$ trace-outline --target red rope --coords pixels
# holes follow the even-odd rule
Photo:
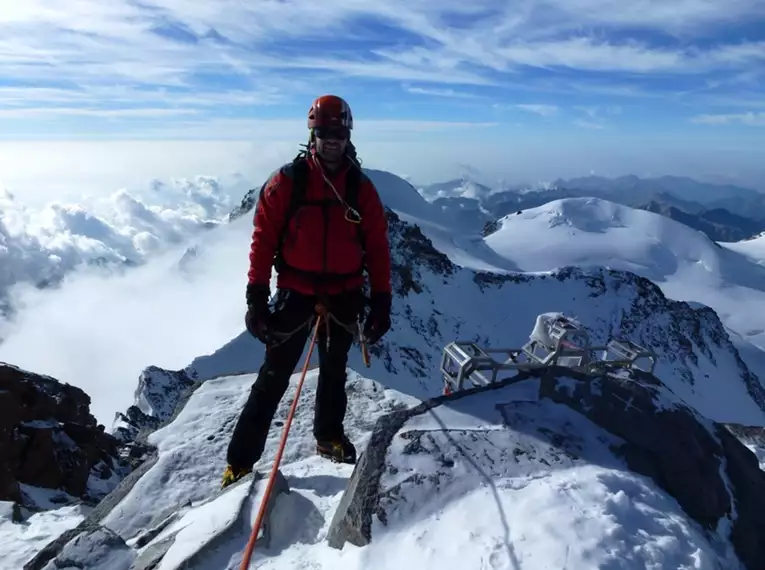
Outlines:
[[[318,306],[316,310],[319,314],[315,324],[308,354],[306,357],[299,382],[297,386],[295,397],[290,408],[283,430],[280,443],[255,523],[245,549],[243,560],[240,566],[240,570],[248,570],[254,548],[265,514],[272,490],[283,454],[302,388],[308,369],[311,357],[316,344],[320,324],[325,317],[324,307]]]

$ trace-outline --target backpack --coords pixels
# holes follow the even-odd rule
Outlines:
[[[309,170],[306,154],[301,151],[285,169],[291,169],[292,177],[292,192],[278,240],[275,256],[275,267],[278,269],[285,266],[281,253],[282,247],[287,235],[287,231],[290,222],[302,205],[309,204],[323,204],[327,200],[311,201],[304,199],[308,184]],[[358,197],[361,180],[361,168],[352,166],[346,173],[344,200],[348,206],[358,212]],[[360,222],[357,226],[357,235],[363,250],[364,246],[363,235]],[[329,200],[334,202],[334,198]]]

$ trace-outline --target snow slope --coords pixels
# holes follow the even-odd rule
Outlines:
[[[91,509],[82,505],[71,505],[52,510],[39,512],[32,515],[22,524],[13,521],[11,513],[0,510],[0,545],[2,545],[2,557],[0,557],[0,570],[18,570],[49,542],[69,530],[77,526],[85,517]],[[0,506],[9,504],[0,503]]]
[[[604,266],[636,273],[657,283],[668,297],[679,300],[699,302],[713,308],[726,325],[760,347],[765,348],[765,278],[765,267],[757,262],[758,240],[721,246],[710,240],[702,233],[660,215],[593,198],[573,198],[553,201],[543,206],[505,217],[501,220],[497,231],[484,239],[485,244],[506,262],[505,269],[532,272],[547,271],[567,265],[586,267]]]
[[[747,240],[743,240],[739,242],[720,242],[721,246],[748,258],[754,263],[761,265],[765,265],[765,234],[763,234]]]

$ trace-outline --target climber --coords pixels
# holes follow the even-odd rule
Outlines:
[[[361,171],[350,135],[354,124],[350,107],[342,98],[326,94],[313,101],[308,114],[309,141],[306,150],[273,174],[261,189],[255,211],[246,297],[247,309],[245,320],[247,331],[266,345],[265,358],[235,427],[227,452],[227,466],[223,479],[224,487],[244,477],[261,457],[273,418],[303,352],[319,306],[324,307],[328,315],[326,327],[321,325],[318,338],[319,370],[313,429],[318,455],[340,462],[356,463],[356,449],[343,430],[347,401],[345,389],[347,358],[368,302],[370,309],[363,327],[364,341],[373,345],[389,330],[391,305],[391,263],[385,211],[373,182]],[[271,268],[277,270],[277,294],[269,307]],[[364,295],[365,269],[369,279],[370,299]]]

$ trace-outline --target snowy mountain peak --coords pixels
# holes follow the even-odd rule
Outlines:
[[[419,192],[424,198],[430,202],[443,198],[459,198],[483,200],[494,191],[491,188],[477,182],[466,176],[440,183],[429,184],[419,188]]]

